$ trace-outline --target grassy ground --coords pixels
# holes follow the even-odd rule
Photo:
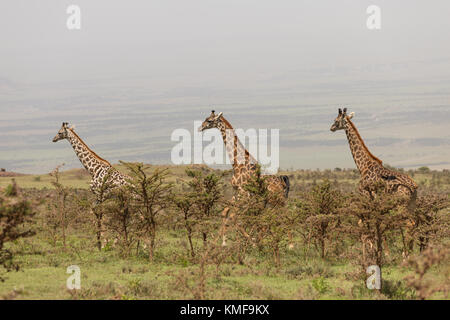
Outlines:
[[[68,299],[72,298],[95,299],[181,299],[194,297],[188,289],[180,287],[175,275],[192,277],[193,287],[197,279],[198,266],[191,264],[187,252],[181,248],[186,246],[184,234],[168,232],[163,236],[164,242],[160,243],[155,261],[150,264],[144,254],[124,259],[112,250],[99,252],[92,241],[81,235],[70,237],[65,250],[59,242],[57,246],[50,245],[45,239],[33,238],[17,242],[13,247],[22,253],[16,260],[22,267],[21,271],[8,273],[6,281],[0,284],[0,294],[3,298],[40,299]],[[320,259],[312,254],[305,254],[302,248],[298,247],[284,255],[282,268],[278,270],[268,263],[266,257],[255,254],[250,257],[252,261],[251,265],[224,264],[218,273],[211,266],[207,284],[206,298],[213,299],[375,299],[378,295],[365,288],[361,279],[355,279],[359,267],[350,263]],[[382,269],[386,288],[384,293],[387,298],[400,299],[410,298],[411,294],[404,285],[403,278],[412,271],[392,264]],[[81,270],[81,289],[75,295],[66,289],[66,281],[69,276],[66,272],[66,268],[71,265],[78,265]],[[444,282],[447,266],[435,267],[428,276],[437,282]],[[443,294],[435,294],[433,298],[442,300]]]
[[[164,228],[160,231],[155,260],[150,264],[146,251],[142,249],[127,258],[122,257],[117,250],[108,247],[100,251],[96,248],[94,232],[84,227],[69,229],[65,249],[59,237],[55,242],[46,232],[42,219],[39,215],[36,227],[37,234],[30,238],[21,239],[7,245],[15,255],[15,261],[21,265],[20,271],[7,273],[5,282],[0,282],[0,298],[41,299],[187,299],[195,297],[195,291],[200,282],[199,264],[190,259],[185,230]],[[313,248],[309,250],[303,246],[300,239],[296,237],[294,250],[282,249],[281,267],[275,267],[270,256],[256,250],[249,252],[243,264],[226,262],[219,269],[213,265],[207,266],[206,289],[205,298],[214,299],[405,299],[414,298],[414,292],[406,287],[404,277],[412,273],[411,269],[401,266],[401,259],[391,259],[383,269],[384,287],[382,296],[366,288],[360,274],[361,267],[349,259],[335,257],[321,260]],[[325,178],[336,181],[342,188],[353,189],[359,176],[353,171],[294,171],[286,171],[291,176],[293,197],[312,184]],[[437,176],[432,172],[415,172],[414,179],[422,186],[435,187],[448,193],[448,173]],[[50,175],[27,175],[14,178],[20,187],[42,190],[52,188]],[[88,176],[82,170],[67,170],[60,175],[62,184],[75,188],[88,188]],[[71,265],[78,265],[81,269],[81,290],[72,291],[66,290],[67,268]],[[450,271],[449,261],[431,269],[427,276],[434,283],[444,283]],[[172,181],[185,178],[184,167],[170,167]],[[0,178],[0,186],[4,187],[11,182],[11,178]],[[443,293],[439,292],[432,296],[433,299],[444,299]],[[182,284],[179,277],[187,279],[187,285]],[[200,241],[196,246],[201,247]]]

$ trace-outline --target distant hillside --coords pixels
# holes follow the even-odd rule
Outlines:
[[[11,172],[5,171],[1,170],[3,171],[0,171],[0,177],[14,177],[23,176],[27,174],[18,173],[16,172]]]

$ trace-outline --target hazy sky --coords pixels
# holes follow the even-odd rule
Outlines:
[[[383,155],[390,164],[413,167],[423,164],[443,168],[449,168],[448,149],[450,138],[448,129],[450,105],[450,1],[397,1],[203,0],[126,0],[46,0],[36,1],[0,1],[0,166],[28,172],[44,172],[61,161],[75,167],[79,165],[67,145],[53,145],[49,143],[63,121],[74,122],[79,128],[79,134],[101,154],[113,161],[118,159],[166,162],[171,149],[170,131],[178,127],[191,128],[193,120],[203,120],[212,106],[228,115],[237,127],[280,127],[281,146],[285,146],[281,159],[281,167],[354,167],[344,136],[336,134],[331,136],[328,130],[339,106],[346,105],[357,111],[364,137],[386,139],[370,148],[378,155]],[[370,30],[366,27],[367,7],[373,3],[381,8],[381,30]],[[68,30],[66,9],[71,3],[81,7],[81,30]],[[339,142],[329,155],[327,140]],[[374,126],[372,119],[386,119],[389,127],[382,121]],[[407,154],[395,154],[393,149],[411,151]],[[432,111],[427,114],[421,119],[416,114]],[[304,119],[317,113],[318,118]],[[395,118],[402,126],[395,127]]]
[[[446,1],[324,1],[200,0],[180,1],[166,0],[66,1],[58,0],[26,1],[3,1],[0,5],[1,66],[2,77],[19,82],[46,82],[89,78],[142,76],[147,77],[190,77],[193,85],[210,81],[230,81],[226,77],[257,80],[261,75],[274,73],[278,74],[311,67],[349,66],[360,67],[369,64],[449,59],[450,3]],[[371,4],[377,4],[382,10],[382,28],[378,31],[369,31],[366,26],[366,8]],[[78,31],[68,31],[66,25],[68,4],[76,4],[81,8],[82,28]]]

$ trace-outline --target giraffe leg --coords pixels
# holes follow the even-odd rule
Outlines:
[[[385,251],[384,252],[386,257],[389,257],[390,256],[390,252],[389,247],[387,243],[387,239],[385,237],[383,240],[383,245],[385,249]]]
[[[245,230],[242,226],[238,226],[239,231],[249,240],[251,241],[249,242],[252,242],[253,247],[256,247],[255,239],[250,237],[250,236]]]
[[[101,198],[97,199],[95,203],[93,208],[91,209],[96,217],[97,229],[97,245],[99,250],[104,249],[108,243],[110,241],[109,240],[106,235],[105,230],[103,226],[103,213],[97,211],[104,200],[100,197]]]
[[[221,230],[222,238],[222,246],[226,246],[226,226],[228,222],[230,208],[228,207],[227,207],[223,210],[222,215],[222,226]]]
[[[96,224],[97,244],[98,250],[100,250],[105,247],[103,241],[104,237],[104,232],[102,223],[103,218],[103,214],[99,210],[99,206],[101,202],[98,198],[90,209],[92,214],[96,219],[95,225]]]
[[[362,253],[363,263],[367,262],[366,261],[366,238],[364,234],[361,234],[360,239],[362,247]],[[358,224],[360,227],[363,224],[362,219],[359,219]]]
[[[414,242],[413,234],[414,230],[413,230],[415,223],[411,218],[407,222],[405,229],[405,232],[402,232],[403,242],[403,244],[404,242],[402,255],[404,259],[408,259],[409,255],[413,250]]]
[[[366,261],[366,244],[365,240],[363,236],[361,236],[362,249],[363,263],[367,262]]]
[[[410,199],[406,205],[405,209],[408,215],[405,228],[405,232],[404,236],[402,231],[402,237],[404,237],[404,241],[403,257],[406,259],[413,250],[414,246],[414,234],[416,223],[414,219],[415,214],[414,214],[416,206],[416,193],[411,194],[408,188],[402,186],[398,189],[405,195],[410,196]]]
[[[226,246],[227,245],[226,240],[226,231],[227,225],[234,222],[235,216],[234,212],[228,207],[227,207],[223,210],[222,214],[223,218],[222,229],[222,246]],[[251,238],[249,234],[245,231],[245,229],[240,226],[236,226],[242,234],[248,239],[250,239]]]
[[[288,243],[288,249],[291,250],[295,247],[294,246],[292,238],[292,233],[290,229],[288,232],[289,245]]]
[[[414,234],[416,225],[416,221],[412,218],[413,214],[410,214],[410,218],[409,218],[407,223],[406,230],[407,246],[408,254],[413,251],[414,247]],[[411,213],[415,208],[415,200],[414,202],[412,201],[408,206],[407,210]]]

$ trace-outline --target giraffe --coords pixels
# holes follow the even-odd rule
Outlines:
[[[345,130],[353,158],[361,176],[358,188],[360,193],[369,196],[373,196],[371,187],[380,181],[385,182],[387,193],[402,195],[406,197],[408,201],[407,209],[411,211],[414,208],[417,195],[417,191],[418,185],[407,175],[384,167],[381,160],[371,153],[365,144],[356,127],[351,120],[354,115],[354,111],[347,116],[347,108],[342,109],[338,108],[338,115],[334,121],[330,129],[333,132],[340,130]],[[412,243],[410,240],[409,245],[410,251],[412,248]],[[405,252],[402,254],[406,255],[409,253]]]
[[[81,163],[89,173],[91,177],[90,188],[96,197],[95,207],[107,199],[113,189],[119,187],[127,185],[131,179],[128,175],[121,173],[117,170],[106,160],[102,158],[89,148],[86,144],[74,131],[74,127],[69,127],[68,122],[63,122],[60,129],[52,141],[57,142],[64,139],[67,139],[73,148]],[[98,234],[98,239],[100,239],[102,235]],[[99,231],[101,227],[99,224]]]
[[[233,167],[233,175],[231,181],[234,193],[232,200],[234,203],[240,196],[248,196],[248,192],[243,187],[256,175],[258,168],[258,162],[245,148],[240,141],[235,131],[229,122],[223,117],[222,112],[217,115],[213,109],[210,115],[206,118],[198,129],[201,132],[210,129],[217,128],[221,133],[226,148],[227,154]],[[274,201],[279,201],[284,205],[288,196],[290,185],[288,176],[264,175],[267,189],[272,196]],[[230,210],[227,206],[222,213],[223,218],[222,232],[223,246],[226,246],[226,225],[228,221],[234,219],[234,213],[228,214]],[[288,246],[292,249],[292,243]]]

